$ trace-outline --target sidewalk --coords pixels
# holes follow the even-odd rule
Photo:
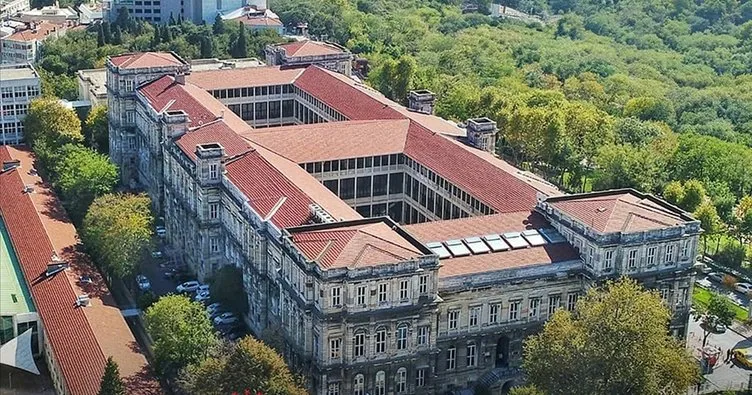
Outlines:
[[[748,339],[752,339],[752,327],[749,326],[738,321],[734,321],[729,329],[742,336]]]

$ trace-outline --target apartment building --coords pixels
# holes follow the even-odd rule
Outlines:
[[[34,63],[38,60],[42,43],[46,39],[50,37],[59,37],[65,34],[70,25],[67,23],[59,24],[43,21],[38,23],[31,22],[20,28],[10,35],[0,38],[0,60],[2,64]]]
[[[30,0],[0,0],[0,20],[4,20],[21,12],[26,11],[30,9]]]
[[[434,95],[427,91],[412,92],[408,109],[344,75],[315,64],[298,68],[276,66],[191,72],[178,60],[157,76],[165,55],[133,54],[108,59],[108,100],[129,97],[134,123],[127,134],[111,133],[111,147],[120,147],[122,153],[113,156],[128,184],[148,191],[157,209],[164,213],[168,241],[200,278],[207,279],[225,264],[241,268],[249,309],[243,318],[256,335],[269,329],[283,337],[285,360],[307,374],[311,391],[320,395],[442,393],[481,387],[504,392],[521,381],[522,342],[559,308],[573,309],[579,296],[595,284],[622,275],[635,277],[648,287],[658,289],[675,316],[670,328],[677,337],[685,337],[693,263],[700,229],[698,220],[659,199],[630,189],[567,196],[539,178],[514,168],[494,155],[496,125],[488,118],[469,119],[464,128],[431,115]],[[154,79],[138,85],[121,83],[119,64],[131,63],[135,75],[151,74]]]
[[[24,125],[23,121],[28,111],[29,103],[40,95],[40,79],[38,74],[31,64],[19,64],[15,65],[0,65],[0,145],[13,144],[18,144],[23,141],[24,133]]]

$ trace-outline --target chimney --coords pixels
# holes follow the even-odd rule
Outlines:
[[[424,90],[418,90],[410,91],[408,96],[409,108],[410,110],[430,115],[433,114],[435,99],[435,95],[431,91],[423,89]]]
[[[467,119],[466,139],[468,143],[476,148],[492,153],[495,153],[496,135],[498,130],[496,122],[486,117]]]
[[[183,73],[178,73],[175,77],[175,82],[181,85],[185,85],[185,74]]]

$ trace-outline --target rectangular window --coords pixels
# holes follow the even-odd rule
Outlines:
[[[456,330],[457,328],[458,321],[459,315],[459,310],[455,310],[453,311],[449,311],[448,314],[448,328],[451,332],[451,330]]]
[[[594,254],[595,250],[593,247],[588,247],[587,264],[587,265],[592,267],[594,258]]]
[[[664,302],[668,304],[669,300],[670,289],[668,288],[661,288],[660,290],[660,294],[661,298]]]
[[[568,295],[567,302],[567,310],[572,311],[575,309],[577,300],[579,295],[576,293],[571,293]]]
[[[510,321],[514,321],[518,319],[519,317],[519,313],[521,301],[512,301],[514,302],[510,302],[509,309],[509,319]]]
[[[209,240],[210,247],[210,251],[211,253],[215,253],[219,252],[219,239],[216,237],[211,237]]]
[[[356,185],[356,197],[359,198],[371,197],[371,176],[366,176],[364,177],[358,177]]]
[[[341,339],[337,338],[335,339],[331,339],[330,342],[330,359],[335,361],[340,359],[341,353],[340,354],[341,348]]]
[[[456,365],[456,349],[455,347],[451,347],[447,349],[447,370],[454,370]]]
[[[336,307],[341,305],[341,288],[339,287],[333,287],[331,290],[331,305],[332,307]]]
[[[355,334],[353,341],[353,353],[354,357],[361,357],[365,355],[365,332],[360,332]]]
[[[210,215],[210,219],[218,219],[219,217],[219,203],[210,203],[209,208]]]
[[[666,245],[665,260],[665,264],[669,264],[673,263],[674,257],[674,245]]]
[[[629,270],[633,270],[636,268],[637,264],[637,254],[638,252],[635,248],[634,250],[630,250],[628,254],[628,268]]]
[[[407,325],[403,324],[397,328],[396,345],[398,350],[402,350],[407,349],[408,335],[408,329]]]
[[[382,329],[377,330],[375,338],[375,347],[376,353],[384,353],[386,349],[386,330],[382,328]]]
[[[407,372],[405,368],[402,368],[398,370],[397,375],[397,379],[396,392],[399,393],[404,393],[406,390]]]
[[[409,298],[409,281],[407,280],[403,280],[401,281],[400,282],[400,289],[399,291],[400,301],[407,301]]]
[[[327,395],[339,395],[340,383],[330,383],[328,386],[328,390]]]
[[[537,318],[539,314],[540,300],[540,298],[530,298],[529,301],[529,317],[533,318]]]
[[[386,303],[388,300],[388,284],[386,283],[380,283],[378,286],[378,301],[381,305],[381,303]]]
[[[656,247],[649,247],[647,250],[646,262],[648,267],[653,266],[655,263],[655,259]]]
[[[416,387],[423,387],[425,384],[425,369],[417,369],[416,372]]]
[[[476,345],[473,343],[467,345],[467,353],[466,355],[467,367],[475,367],[476,365]]]
[[[417,341],[418,345],[424,345],[428,344],[429,334],[430,327],[426,326],[422,326],[418,328],[418,330]]]
[[[209,169],[209,175],[210,179],[215,180],[218,178],[218,165],[216,164],[210,164]]]
[[[609,271],[612,269],[613,265],[613,256],[614,250],[610,250],[605,252],[605,257],[604,261],[603,266],[604,271]]]
[[[499,321],[499,314],[501,310],[501,305],[500,303],[496,303],[494,304],[490,304],[489,307],[489,324],[497,324]]]
[[[682,244],[682,250],[681,254],[682,258],[688,258],[689,252],[689,240],[685,240]]]
[[[549,295],[548,314],[549,316],[553,315],[558,308],[559,308],[561,301],[561,296],[559,295],[551,295],[550,297]]]
[[[367,287],[363,285],[359,285],[356,289],[356,304],[360,306],[366,305],[366,295]]]
[[[479,323],[479,318],[481,314],[481,306],[470,307],[469,312],[468,321],[469,327],[477,327]]]
[[[421,275],[419,278],[419,295],[423,295],[427,294],[428,284],[428,275]]]
[[[387,194],[388,182],[388,174],[382,174],[380,175],[375,175],[373,178],[373,196],[383,196]],[[366,158],[369,159],[371,158]]]

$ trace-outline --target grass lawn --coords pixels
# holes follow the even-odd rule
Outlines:
[[[693,293],[693,304],[698,306],[707,307],[711,297],[711,293],[709,290],[695,286]],[[743,322],[746,322],[748,319],[748,311],[744,308],[732,303],[733,309],[736,314],[736,320]]]

